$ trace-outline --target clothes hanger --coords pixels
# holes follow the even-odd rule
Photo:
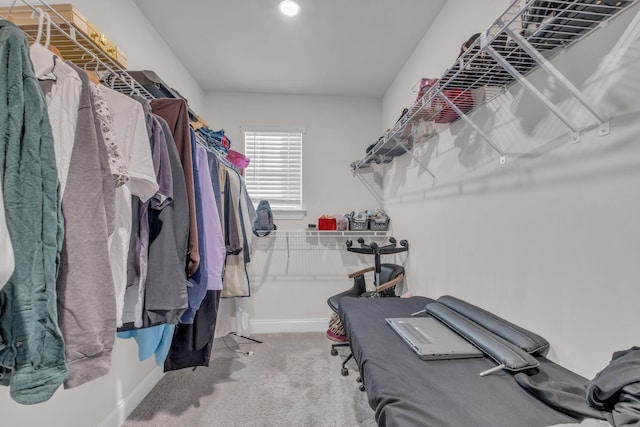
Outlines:
[[[136,86],[136,82],[134,78],[130,76],[130,83],[128,83],[131,89],[130,96],[136,96],[134,95],[141,96],[141,94]]]
[[[9,21],[15,24],[15,19],[13,15],[12,16],[12,11],[17,1],[18,0],[14,0],[9,8],[8,13],[6,17]]]
[[[57,56],[62,60],[64,60],[63,56],[59,49],[55,46],[51,44],[51,22],[52,24],[51,18],[48,12],[43,12],[44,17],[46,20],[47,25],[46,26],[46,35],[44,47],[46,48]]]
[[[111,89],[115,90],[115,84],[116,74],[110,73],[107,77],[106,82],[108,83],[108,87]]]
[[[37,34],[36,38],[34,42],[36,44],[40,44],[41,38],[42,40],[44,21],[44,11],[40,8],[36,8],[37,13],[39,14],[38,21],[38,27]],[[32,14],[32,18],[34,16],[35,12],[35,10]]]
[[[88,76],[90,81],[97,85],[101,83],[100,79],[97,74],[97,72],[99,65],[99,61],[96,55],[92,53],[92,59],[91,59],[87,62],[84,65],[84,70],[87,75]],[[91,70],[87,69],[88,64],[89,64],[95,60],[96,64],[94,70]]]
[[[44,47],[49,49],[51,37],[51,19],[50,15],[46,12],[42,12],[43,17],[46,21],[46,25],[45,40]]]

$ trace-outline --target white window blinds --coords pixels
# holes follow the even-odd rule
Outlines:
[[[263,199],[269,200],[272,209],[302,209],[302,132],[264,131],[245,131],[245,154],[251,159],[248,167],[245,171],[245,180],[248,192],[254,204]]]

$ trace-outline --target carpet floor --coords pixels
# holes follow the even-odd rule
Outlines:
[[[309,332],[305,333],[263,334],[252,336],[264,343],[254,343],[239,337],[230,336],[215,339],[211,365],[207,368],[187,369],[167,373],[151,392],[123,423],[123,427],[161,427],[165,426],[214,427],[258,426],[332,427],[376,427],[373,410],[369,406],[366,393],[359,390],[359,385],[355,380],[358,375],[356,365],[349,361],[350,375],[342,377],[340,373],[341,363],[350,350],[342,346],[339,356],[330,356],[330,343],[324,333]],[[254,352],[250,356],[244,352]]]

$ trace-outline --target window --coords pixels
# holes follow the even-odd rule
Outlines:
[[[273,210],[302,210],[302,130],[298,130],[261,131],[253,130],[245,132],[245,155],[250,158],[250,163],[245,172],[245,179],[248,193],[255,204],[262,199],[268,199]]]

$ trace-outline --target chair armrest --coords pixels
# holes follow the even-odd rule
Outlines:
[[[386,289],[396,285],[402,281],[404,277],[404,273],[401,273],[395,278],[376,287],[376,292],[380,292]]]
[[[352,279],[353,278],[363,275],[368,272],[374,271],[375,268],[373,267],[369,267],[362,270],[349,274],[349,276],[348,277]]]

